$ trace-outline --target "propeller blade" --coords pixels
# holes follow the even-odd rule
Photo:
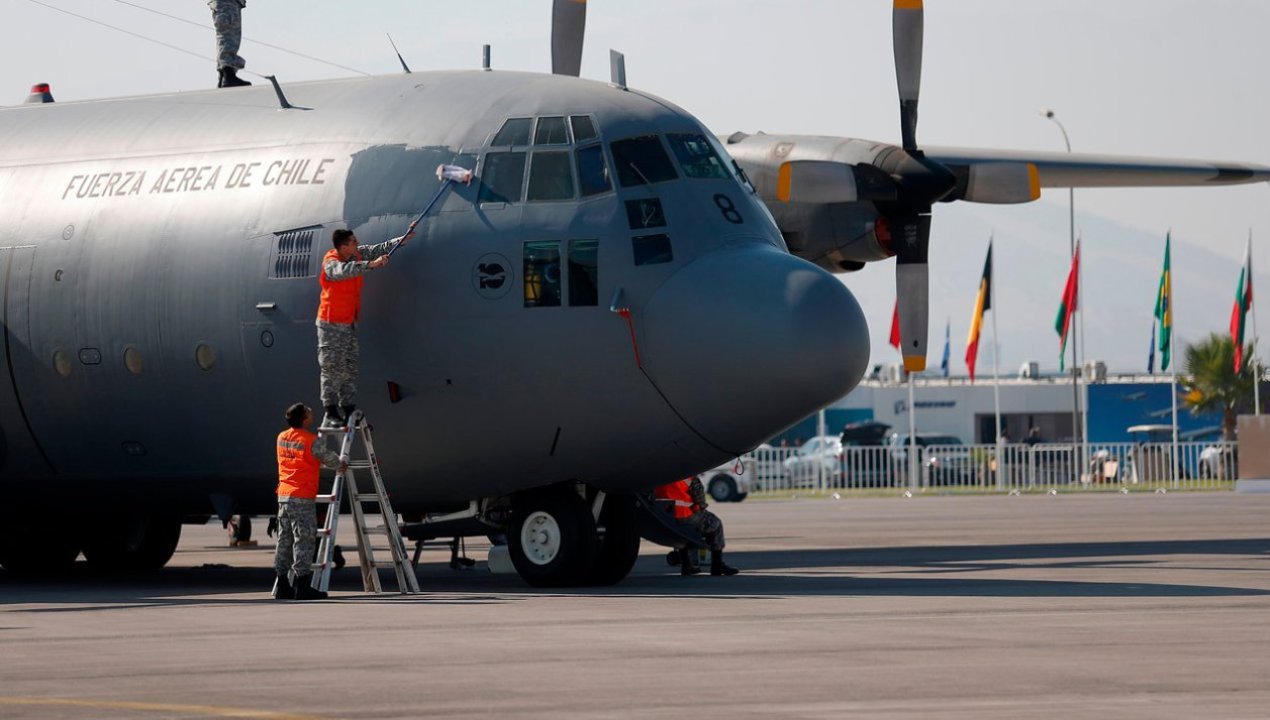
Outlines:
[[[919,372],[925,370],[929,309],[929,283],[927,262],[931,227],[931,217],[928,213],[901,218],[892,222],[894,243],[896,254],[896,285],[902,355],[907,372]]]
[[[923,0],[893,0],[893,49],[900,104],[902,143],[905,150],[913,151],[917,150],[916,133],[918,104],[922,61],[923,29]]]
[[[585,30],[586,0],[554,0],[552,30],[552,73],[561,75],[579,76],[581,63]]]

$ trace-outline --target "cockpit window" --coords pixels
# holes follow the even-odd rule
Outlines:
[[[576,161],[581,194],[583,198],[611,191],[611,182],[608,170],[601,146],[597,144],[577,149],[576,154]]]
[[[551,241],[535,241],[524,243],[524,307],[558,307],[561,303],[561,276],[559,243]]]
[[[523,146],[529,144],[529,135],[533,120],[529,118],[514,118],[506,121],[494,138],[491,144],[495,146]]]
[[[570,118],[575,142],[582,142],[599,137],[593,122],[590,116],[573,116]]]
[[[727,179],[729,174],[721,159],[715,152],[704,136],[697,134],[668,134],[667,138],[685,176],[689,178]]]
[[[478,202],[493,202],[512,203],[520,201],[527,153],[519,152],[491,152],[486,155]]]
[[[534,140],[534,145],[569,145],[569,140],[564,117],[543,117],[538,119]]]
[[[677,174],[658,137],[653,135],[630,138],[612,143],[611,148],[620,184],[624,187],[630,187],[677,179]]]
[[[532,157],[527,195],[527,201],[532,202],[538,201],[571,200],[575,194],[568,151],[555,151],[551,152],[537,151]]]
[[[665,234],[654,234],[652,235],[636,236],[632,238],[633,256],[634,264],[638,266],[673,262],[673,253],[670,238]]]

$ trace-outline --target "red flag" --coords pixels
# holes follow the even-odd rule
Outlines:
[[[977,355],[983,316],[985,312],[991,308],[992,246],[990,242],[987,256],[977,295],[968,338],[965,359],[971,383],[974,383],[977,360]]]
[[[1065,349],[1073,315],[1077,309],[1078,283],[1080,248],[1080,244],[1077,242],[1071,266],[1055,322],[1055,330],[1060,336],[1060,372],[1065,366]]]
[[[898,350],[901,345],[901,338],[899,321],[898,302],[897,298],[894,308],[889,340],[890,344]]]

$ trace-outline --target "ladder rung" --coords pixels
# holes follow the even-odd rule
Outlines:
[[[321,537],[329,537],[331,533],[330,529],[326,528],[319,528],[316,532],[316,536]]]
[[[318,503],[329,503],[334,502],[335,496],[331,494],[327,494],[323,495],[321,494],[316,496],[315,501]]]
[[[348,469],[370,469],[373,465],[368,461],[353,461],[348,463]]]
[[[367,526],[362,528],[363,534],[365,535],[376,534],[389,535],[390,526],[382,525],[378,526]]]
[[[362,503],[371,502],[379,502],[380,499],[377,493],[360,493],[355,496],[355,500]]]

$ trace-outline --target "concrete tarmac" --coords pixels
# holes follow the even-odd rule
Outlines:
[[[260,531],[260,549],[228,550],[219,524],[187,528],[174,561],[160,574],[108,580],[80,575],[56,581],[20,580],[0,570],[0,717],[137,718],[247,717],[782,718],[1262,718],[1270,716],[1270,496],[1174,493],[1166,495],[987,496],[756,501],[714,507],[724,519],[740,576],[679,578],[665,562],[663,549],[647,545],[632,577],[617,587],[582,591],[539,591],[510,576],[447,569],[443,550],[425,552],[421,596],[365,596],[353,566],[338,573],[331,602],[282,604],[267,599],[273,548]]]

